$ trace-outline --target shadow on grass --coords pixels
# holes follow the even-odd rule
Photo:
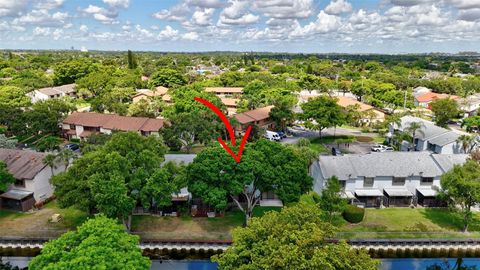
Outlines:
[[[463,227],[463,217],[460,213],[452,211],[448,209],[430,208],[425,208],[422,214],[433,223],[437,224],[439,226],[448,230],[462,231]],[[469,225],[469,231],[480,231],[480,220],[479,216],[474,214],[472,219]]]

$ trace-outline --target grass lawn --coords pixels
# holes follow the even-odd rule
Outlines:
[[[406,208],[387,208],[385,209],[366,209],[364,220],[358,224],[349,224],[344,222],[339,229],[338,236],[344,238],[467,238],[480,237],[480,213],[476,213],[468,233],[462,233],[462,217],[455,213],[450,212],[446,209],[426,208],[418,208],[414,209]]]
[[[0,210],[0,236],[21,237],[57,237],[69,230],[72,230],[85,221],[88,215],[82,211],[73,208],[61,209],[57,206],[55,202],[51,202],[40,210],[32,212],[23,213]],[[58,223],[54,223],[48,222],[52,215],[57,213],[62,215],[63,220]]]
[[[143,238],[150,239],[181,239],[204,240],[231,240],[231,230],[244,224],[245,214],[239,210],[235,210],[227,213],[224,217],[206,218],[208,217],[198,217],[194,218],[190,216],[180,217],[169,217],[143,216],[134,216],[132,220],[132,232],[139,235]],[[276,207],[260,207],[256,206],[253,211],[254,217],[259,217],[270,211],[278,211],[282,208]]]

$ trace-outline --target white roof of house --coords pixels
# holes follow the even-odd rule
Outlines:
[[[433,177],[439,176],[452,168],[454,164],[460,164],[464,163],[468,155],[462,154],[451,155],[441,154],[432,154],[428,152],[384,152],[382,153],[358,154],[339,156],[320,156],[318,161],[322,175],[326,179],[336,175],[341,180],[355,179],[358,177],[376,177],[380,176],[393,177],[406,177],[414,175],[416,176]]]
[[[432,187],[420,187],[416,189],[419,193],[426,197],[432,197],[436,196],[438,192]]]
[[[361,197],[376,197],[383,196],[383,192],[377,189],[357,189],[359,190],[355,190],[355,192],[356,196]]]
[[[405,188],[401,188],[400,187],[396,188],[385,188],[384,190],[387,195],[391,197],[409,197],[413,196],[413,194]]]
[[[339,195],[343,198],[346,199],[353,199],[355,198],[355,194],[354,196],[353,192],[349,191],[341,191],[343,192]]]
[[[436,145],[443,146],[456,141],[459,136],[459,133],[440,127],[431,122],[421,118],[410,116],[405,116],[401,118],[401,126],[394,124],[394,128],[398,130],[403,131],[409,127],[411,123],[415,122],[419,122],[424,125],[416,132],[415,137],[422,140],[427,140],[431,143]]]

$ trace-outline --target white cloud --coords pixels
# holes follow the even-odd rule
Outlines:
[[[391,2],[393,5],[402,6],[406,6],[406,7],[418,5],[429,3],[433,2],[435,0],[391,0]]]
[[[160,31],[160,32],[157,37],[160,40],[174,40],[178,39],[179,31],[174,29],[169,25],[167,25],[164,30]]]
[[[65,24],[65,22],[69,17],[68,13],[64,12],[56,12],[51,14],[45,9],[41,9],[39,10],[33,10],[30,12],[13,20],[13,24],[20,25],[24,25],[47,26],[59,26]]]
[[[79,28],[80,31],[84,33],[87,33],[89,29],[87,25],[81,25]]]
[[[188,5],[184,3],[182,3],[175,6],[170,9],[164,9],[160,11],[153,14],[153,17],[157,19],[163,20],[174,21],[181,21],[186,20],[188,15],[190,11]]]
[[[220,0],[187,0],[187,4],[192,6],[196,6],[202,8],[220,8],[225,6],[225,3]]]
[[[480,0],[449,0],[454,6],[460,9],[465,9],[480,8]]]
[[[461,20],[468,21],[480,21],[480,8],[476,8],[474,9],[466,10],[462,10],[459,15],[459,19]]]
[[[107,4],[111,7],[118,8],[128,8],[130,3],[130,0],[103,0],[103,2]]]
[[[341,21],[340,17],[334,15],[330,15],[326,13],[322,10],[318,15],[316,21],[308,24],[303,27],[299,26],[289,35],[292,37],[306,37],[311,35],[328,33],[337,30],[341,25]]]
[[[229,1],[229,6],[224,9],[220,15],[218,25],[246,25],[255,23],[259,21],[260,17],[251,13],[248,13],[248,9],[249,3],[248,1],[236,0]]]
[[[35,8],[40,9],[48,9],[48,10],[60,7],[63,5],[64,1],[65,0],[36,0],[39,2],[35,4]]]
[[[189,41],[196,41],[200,40],[200,37],[198,33],[194,32],[189,32],[184,34],[183,34],[182,38]]]
[[[304,19],[309,17],[313,12],[313,0],[264,0],[260,1],[253,1],[253,7],[267,16],[272,18],[287,19]]]
[[[28,0],[1,0],[0,3],[0,17],[7,16],[15,16],[25,9],[28,3]]]
[[[328,14],[338,15],[338,14],[351,12],[352,10],[352,6],[348,1],[344,0],[334,0],[329,3],[329,5],[325,8],[325,12]]]
[[[92,15],[94,19],[104,24],[114,24],[119,22],[116,19],[118,15],[117,11],[112,10],[108,10],[104,8],[93,5],[89,5],[86,9],[81,9],[82,12],[86,14]]]
[[[49,27],[37,27],[32,31],[33,35],[38,36],[46,36],[50,35],[50,33],[51,31]]]
[[[195,11],[192,16],[192,23],[195,25],[202,26],[206,26],[211,24],[211,19],[215,9],[211,8],[205,8],[207,9],[197,10]]]

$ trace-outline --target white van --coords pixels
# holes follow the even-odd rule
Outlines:
[[[265,138],[270,140],[271,141],[280,141],[281,139],[281,138],[278,134],[278,133],[271,131],[269,131],[267,130],[264,136]]]

